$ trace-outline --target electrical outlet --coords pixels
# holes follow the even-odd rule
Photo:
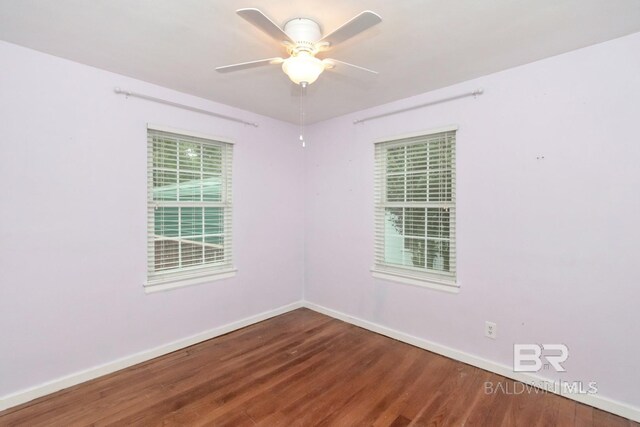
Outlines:
[[[485,324],[485,336],[492,339],[496,339],[497,337],[497,324],[493,322],[486,321]]]

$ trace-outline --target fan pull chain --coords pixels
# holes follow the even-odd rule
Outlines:
[[[305,118],[306,110],[305,112],[306,102],[306,91],[308,84],[307,82],[300,82],[301,89],[300,102],[300,134],[299,138],[304,149],[306,145],[304,137],[305,125]]]

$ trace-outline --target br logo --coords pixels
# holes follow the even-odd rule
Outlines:
[[[550,365],[558,372],[566,372],[565,368],[560,364],[567,360],[569,354],[567,346],[563,344],[514,344],[514,372],[536,372],[541,370],[544,366],[546,370]],[[543,365],[542,358],[549,362]],[[548,352],[553,352],[553,354],[548,354]],[[543,356],[543,350],[545,353]]]

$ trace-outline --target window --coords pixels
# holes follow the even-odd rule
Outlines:
[[[448,128],[421,135],[379,142],[375,146],[375,264],[373,270],[374,276],[402,282],[456,291],[455,211],[455,150],[456,128]]]
[[[185,285],[233,275],[231,227],[232,208],[231,199],[231,184],[232,144],[165,128],[149,126],[147,132],[148,154],[148,286],[155,290]]]

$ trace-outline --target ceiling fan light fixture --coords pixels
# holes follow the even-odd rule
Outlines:
[[[283,70],[294,83],[298,84],[305,83],[310,84],[316,81],[319,76],[325,68],[323,62],[309,53],[304,51],[301,51],[285,60],[282,65]]]

